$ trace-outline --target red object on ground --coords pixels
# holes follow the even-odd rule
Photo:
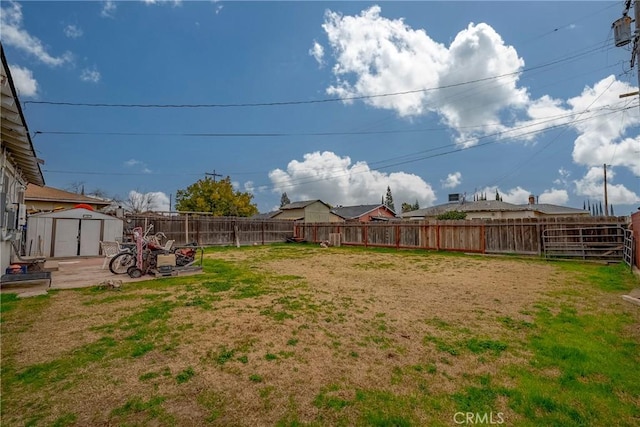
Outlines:
[[[74,206],[74,210],[76,208],[82,208],[87,209],[92,211],[94,210],[92,206],[82,203],[84,204],[78,204]]]

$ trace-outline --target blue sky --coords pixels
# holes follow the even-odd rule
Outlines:
[[[178,1],[20,2],[2,1],[0,35],[38,155],[45,160],[43,171],[47,185],[63,188],[82,182],[87,193],[98,189],[126,200],[132,194],[154,193],[158,209],[167,209],[176,192],[212,172],[230,176],[237,188],[252,193],[261,212],[276,208],[284,191],[291,200],[320,199],[328,203],[346,205],[378,203],[390,185],[398,211],[401,203],[418,201],[421,207],[447,202],[448,193],[502,195],[504,201],[525,204],[530,193],[540,201],[581,208],[584,202],[603,200],[603,164],[607,164],[609,202],[618,216],[634,212],[640,205],[640,116],[637,97],[618,98],[637,89],[637,71],[630,69],[631,47],[614,47],[612,22],[621,16],[624,2],[248,2]],[[56,103],[159,106],[163,108],[66,105]]]

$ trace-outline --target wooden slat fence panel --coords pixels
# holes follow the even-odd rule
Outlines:
[[[162,232],[177,245],[182,245],[195,242],[199,245],[235,245],[237,240],[242,245],[247,245],[283,242],[292,237],[294,232],[294,221],[282,220],[255,220],[244,218],[213,217],[200,215],[187,215],[165,216],[157,216],[130,216],[125,222],[125,235],[129,231],[138,226],[144,229],[150,224],[154,225],[153,233]]]
[[[488,253],[539,255],[543,254],[542,234],[551,236],[566,233],[562,230],[569,228],[593,228],[601,231],[591,231],[595,240],[603,240],[610,239],[604,229],[608,227],[625,227],[628,221],[626,217],[576,217],[574,218],[533,218],[498,220],[423,221],[391,221],[387,223],[345,223],[338,226],[334,223],[309,223],[296,225],[296,235],[309,242],[318,242],[328,240],[329,233],[340,233],[342,245],[350,245],[407,248]]]

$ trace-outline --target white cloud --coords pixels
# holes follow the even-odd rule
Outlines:
[[[484,194],[488,200],[495,200],[496,190],[502,198],[502,201],[509,203],[516,204],[524,204],[528,203],[528,199],[531,194],[531,192],[519,186],[506,191],[502,190],[499,187],[494,186],[490,187],[486,187],[478,192],[478,195]]]
[[[11,0],[7,7],[0,8],[0,26],[2,29],[2,43],[9,45],[28,53],[47,65],[54,66],[59,66],[72,60],[72,54],[68,52],[60,56],[54,56],[48,53],[46,48],[38,38],[31,35],[22,27],[23,23],[23,18],[21,5]]]
[[[129,159],[123,163],[125,167],[130,168],[136,168],[141,172],[147,174],[149,174],[153,172],[146,164],[145,162],[135,159]]]
[[[216,5],[215,9],[215,13],[216,15],[220,14],[220,13],[222,10],[224,6],[222,5]]]
[[[619,100],[619,93],[627,93],[636,89],[627,83],[618,81],[615,76],[611,75],[597,82],[591,87],[585,87],[581,94],[563,101],[544,96],[537,100],[531,102],[525,111],[530,119],[516,123],[512,126],[513,131],[504,136],[517,137],[527,140],[535,139],[535,135],[524,135],[528,132],[545,130],[552,126],[565,125],[574,130],[578,135],[574,142],[572,157],[576,164],[587,166],[601,165],[605,163],[629,168],[636,176],[640,176],[640,157],[637,153],[637,148],[640,144],[638,134],[628,138],[624,135],[640,123],[640,115],[637,108],[628,108],[633,101]]]
[[[538,201],[540,203],[545,203],[559,205],[566,205],[569,200],[569,196],[567,190],[561,189],[557,189],[553,188],[549,190],[546,190],[539,196]]]
[[[575,124],[574,126],[579,135],[574,144],[573,158],[576,163],[588,166],[594,166],[606,163],[615,166],[623,166],[629,168],[636,176],[640,176],[640,156],[637,151],[640,146],[640,135],[624,138],[626,131],[640,123],[640,115],[637,107],[630,110],[604,115],[600,111],[599,116],[591,120]],[[585,88],[581,94],[566,101],[574,110],[593,109],[599,107],[607,107],[615,104],[620,105],[619,94],[626,93],[636,89],[627,83],[616,80],[615,76],[611,75],[597,83],[592,87]]]
[[[434,112],[439,114],[447,124],[457,129],[463,138],[468,138],[468,131],[463,131],[462,126],[488,125],[483,132],[491,132],[501,129],[498,113],[505,108],[523,106],[528,98],[525,90],[516,87],[517,74],[525,65],[513,47],[505,45],[500,36],[487,24],[471,24],[457,34],[449,47],[435,41],[422,29],[415,30],[404,23],[402,19],[391,20],[380,16],[381,10],[380,6],[373,6],[357,16],[344,16],[328,10],[323,26],[336,59],[333,71],[337,83],[327,89],[328,93],[342,97],[367,96],[449,86],[447,89],[422,91],[404,95],[369,98],[363,101],[375,107],[394,110],[401,116],[412,116]],[[505,74],[510,76],[494,81],[481,81],[477,83],[461,86],[457,84]]]
[[[88,69],[90,68],[83,69],[81,73],[80,78],[82,81],[96,83],[100,81],[101,77],[101,75],[99,71],[94,67],[93,69]]]
[[[64,33],[67,37],[72,38],[77,38],[82,37],[83,33],[82,29],[75,25],[71,24],[68,24],[64,29]]]
[[[162,4],[166,4],[171,3],[174,7],[179,6],[182,4],[182,0],[142,0],[145,4],[149,5]]]
[[[451,189],[456,187],[460,185],[462,181],[462,174],[459,172],[453,172],[455,173],[448,174],[447,178],[445,180],[441,180],[442,186],[444,188],[449,188]]]
[[[11,65],[10,69],[13,80],[17,90],[20,97],[36,97],[38,88],[38,84],[33,75],[32,71],[26,68],[15,65]]]
[[[115,2],[116,1],[108,0],[103,3],[100,15],[103,17],[108,18],[114,18],[117,7],[117,6]]]
[[[558,170],[559,177],[555,180],[553,182],[554,184],[559,185],[566,187],[568,186],[568,179],[571,175],[570,171],[562,167]]]
[[[486,196],[488,200],[495,200],[496,190],[504,202],[520,205],[528,204],[529,198],[534,193],[520,186],[507,190],[503,190],[495,186],[487,187],[479,191],[477,194]],[[538,203],[545,203],[559,205],[563,206],[567,204],[569,200],[569,195],[566,189],[557,189],[553,188],[546,190],[536,198]]]
[[[419,201],[420,206],[432,206],[436,198],[435,194],[430,185],[417,175],[400,172],[386,174],[369,168],[366,162],[357,162],[352,164],[350,157],[340,157],[332,152],[324,151],[305,154],[303,161],[293,160],[288,163],[286,170],[276,169],[269,172],[269,177],[273,185],[273,193],[281,193],[286,192],[291,200],[320,199],[327,203],[334,205],[343,205],[374,204],[379,203],[385,193],[388,185],[391,189],[396,207],[399,211],[401,203]]]
[[[519,73],[523,71],[524,63],[513,46],[506,45],[500,35],[486,23],[470,24],[456,34],[448,46],[433,40],[424,29],[413,29],[402,20],[382,18],[380,6],[373,6],[352,17],[326,11],[323,27],[335,62],[332,67],[335,82],[326,89],[328,93],[343,98],[347,104],[350,97],[373,96],[362,101],[370,106],[394,111],[401,117],[435,114],[456,132],[456,142],[465,146],[475,145],[481,136],[498,134],[504,140],[534,141],[539,133],[556,126],[567,126],[578,134],[574,142],[573,161],[577,164],[587,166],[606,164],[625,167],[640,177],[639,134],[626,135],[640,124],[638,108],[624,109],[636,100],[619,100],[618,94],[632,92],[637,89],[611,75],[585,88],[580,95],[564,100],[545,95],[532,100],[526,88],[518,86]],[[389,96],[375,96],[403,92],[411,93]],[[512,124],[515,116],[521,119]]]
[[[316,41],[314,41],[313,47],[308,50],[309,55],[313,56],[320,66],[324,65],[324,50],[323,46]]]
[[[576,186],[576,192],[578,195],[585,196],[599,200],[604,199],[604,172],[602,167],[591,167],[582,179],[576,180],[574,182]],[[607,188],[608,202],[611,204],[634,204],[640,202],[640,196],[627,188],[621,184],[614,184],[615,172],[612,168],[608,168],[607,173]]]

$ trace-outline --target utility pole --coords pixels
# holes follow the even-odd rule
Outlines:
[[[216,172],[214,168],[213,173],[205,173],[205,176],[212,176],[213,178],[214,183],[216,183],[216,177],[221,177],[224,175],[218,174]]]
[[[623,17],[615,21],[612,26],[614,29],[615,43],[616,47],[621,47],[626,45],[633,41],[631,57],[631,68],[637,65],[638,83],[639,90],[640,88],[640,0],[635,0],[633,4],[635,20],[633,20],[627,15],[631,6],[631,0],[625,0],[625,8],[622,13]],[[634,92],[619,95],[619,99],[631,96],[640,95],[640,90]],[[635,22],[635,30],[632,37],[631,28],[631,22]]]
[[[636,62],[638,77],[638,85],[639,89],[638,94],[640,99],[640,37],[640,0],[635,0],[634,6],[635,24],[634,52],[636,56]]]
[[[605,216],[609,216],[608,200],[607,189],[607,166],[605,162],[604,167],[604,190]]]

